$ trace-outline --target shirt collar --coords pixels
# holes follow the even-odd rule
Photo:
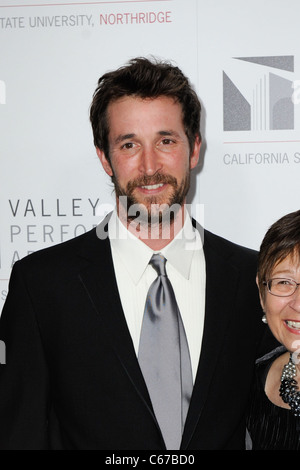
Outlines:
[[[120,220],[115,209],[113,212],[108,225],[108,232],[112,249],[118,253],[121,261],[126,268],[134,283],[137,284],[145,271],[154,252],[153,250],[127,230],[127,229]],[[202,249],[202,245],[201,238],[198,231],[193,227],[191,219],[188,213],[186,212],[185,222],[183,227],[173,240],[165,247],[160,251],[168,261],[184,278],[189,279],[192,260],[195,250]]]
[[[202,241],[199,232],[193,227],[190,215],[186,212],[184,225],[183,227],[172,241],[165,247],[161,251],[161,252],[172,266],[185,278],[189,280],[191,266],[193,257],[196,250],[202,249]]]

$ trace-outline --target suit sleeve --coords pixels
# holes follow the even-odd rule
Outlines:
[[[47,418],[49,387],[48,371],[36,316],[22,272],[22,262],[17,262],[14,266],[11,276],[8,295],[0,319],[0,339],[5,343],[6,355],[6,364],[0,364],[0,450],[39,450],[48,448],[47,429]]]

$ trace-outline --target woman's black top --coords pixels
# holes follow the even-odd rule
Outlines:
[[[275,405],[270,401],[264,391],[267,374],[274,360],[286,351],[282,346],[273,351],[257,361],[255,378],[252,389],[250,407],[247,422],[247,426],[252,442],[252,450],[300,450],[300,418],[296,418],[289,409],[282,408]]]

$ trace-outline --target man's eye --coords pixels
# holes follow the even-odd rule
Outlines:
[[[162,140],[162,142],[165,146],[166,145],[173,143],[173,140],[169,139],[170,138],[166,138]]]
[[[126,149],[128,150],[133,148],[134,146],[135,145],[131,142],[126,142],[128,143],[123,144],[121,148],[126,150]]]

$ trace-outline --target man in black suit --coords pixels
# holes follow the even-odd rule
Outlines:
[[[192,450],[243,449],[245,445],[245,411],[254,363],[263,328],[256,284],[256,253],[232,243],[204,230],[190,217],[185,203],[190,181],[190,171],[198,164],[200,145],[200,103],[187,79],[178,68],[168,64],[137,58],[125,66],[100,77],[90,112],[97,154],[105,171],[115,184],[116,208],[96,229],[65,243],[37,252],[15,263],[11,276],[9,292],[0,321],[0,339],[6,343],[6,364],[0,367],[0,449],[71,449],[165,450]],[[189,366],[182,367],[186,372],[190,367],[192,388],[186,396],[188,411],[182,422],[178,447],[168,446],[144,371],[138,359],[146,295],[157,275],[149,262],[154,252],[167,260],[167,275],[173,286],[189,354]],[[167,406],[171,396],[162,394],[159,398],[162,410]]]

